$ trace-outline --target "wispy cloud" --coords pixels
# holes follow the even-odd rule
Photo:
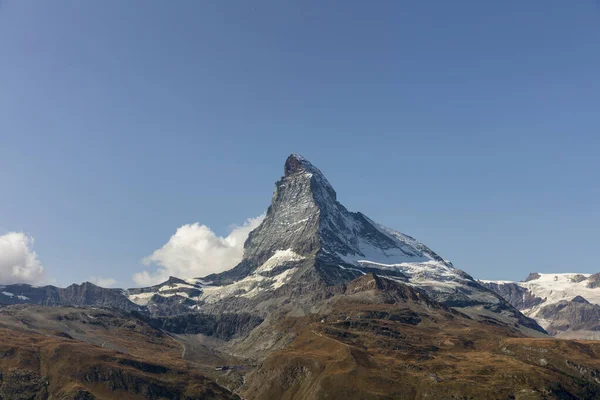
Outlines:
[[[218,237],[208,226],[197,223],[184,225],[178,229],[165,245],[155,251],[149,256],[143,259],[144,265],[157,268],[153,271],[147,270],[133,274],[133,279],[136,284],[142,286],[147,286],[159,283],[166,280],[170,276],[176,276],[181,278],[200,277],[230,269],[242,260],[243,252],[243,245],[249,233],[263,221],[264,215],[254,218],[249,218],[242,226],[234,226],[227,237]]]

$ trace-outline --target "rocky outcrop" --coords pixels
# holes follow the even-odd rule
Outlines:
[[[548,274],[532,273],[525,281],[517,282],[497,281],[483,281],[481,284],[494,291],[515,307],[547,328],[549,332],[560,337],[567,337],[597,339],[600,335],[598,331],[598,318],[596,307],[600,306],[600,274],[562,273],[554,273]]]
[[[47,396],[47,390],[45,390],[48,382],[38,374],[26,369],[15,368],[11,368],[4,373],[0,372],[0,399],[23,400],[31,400],[39,398],[43,396]]]
[[[131,302],[123,293],[122,289],[115,289],[103,288],[89,282],[85,282],[81,284],[73,284],[65,288],[61,288],[49,285],[40,287],[24,284],[19,284],[3,286],[0,291],[0,304],[34,304],[52,306],[87,306],[112,307],[127,311],[142,311],[141,307]]]
[[[344,294],[347,296],[355,296],[367,292],[377,297],[377,301],[385,304],[408,303],[414,303],[425,304],[430,307],[436,308],[443,307],[443,305],[434,301],[424,292],[416,289],[405,284],[380,277],[375,274],[369,273],[358,278],[352,281],[345,286]]]
[[[149,325],[158,329],[162,329],[172,333],[181,334],[202,334],[206,336],[210,336],[225,340],[229,340],[236,337],[245,336],[264,320],[258,316],[244,313],[238,314],[218,314],[188,313],[180,315],[169,317],[146,318],[142,315],[138,315],[139,318],[144,319]]]
[[[600,273],[596,273],[588,277],[587,282],[588,282],[587,285],[588,288],[596,288],[600,287]]]
[[[530,273],[524,281],[527,282],[534,280],[535,280],[541,277],[541,275],[539,273],[535,272],[531,273]]]
[[[580,274],[575,274],[571,279],[572,282],[574,283],[578,283],[583,281],[587,279],[584,275]]]
[[[577,296],[569,301],[562,301],[542,307],[536,314],[537,318],[547,321],[546,329],[549,333],[554,334],[567,331],[600,331],[600,306],[589,302],[581,296]]]
[[[544,302],[544,299],[534,295],[527,289],[522,287],[515,283],[501,283],[491,282],[480,282],[482,285],[498,294],[513,306],[519,310],[529,309]]]

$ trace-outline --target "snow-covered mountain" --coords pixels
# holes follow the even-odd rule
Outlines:
[[[194,300],[211,303],[227,297],[252,298],[263,292],[275,290],[295,278],[305,280],[307,274],[313,274],[329,285],[343,283],[370,272],[427,289],[438,297],[448,301],[468,303],[498,303],[498,297],[478,285],[469,275],[457,269],[414,238],[377,224],[362,214],[350,212],[338,202],[336,192],[320,170],[299,155],[290,155],[285,164],[283,178],[277,182],[271,205],[262,224],[251,233],[245,244],[243,261],[231,270],[199,279],[168,283],[152,291],[131,294],[130,300],[142,305],[152,292],[168,297],[177,294],[190,299],[185,291],[175,292],[176,288],[199,289],[202,293],[195,293]]]
[[[596,274],[567,273],[549,274],[531,273],[526,280],[521,282],[505,281],[480,281],[483,285],[499,294],[526,315],[537,320],[539,324],[552,333],[564,337],[582,337],[600,339],[600,273]]]
[[[25,285],[14,285],[5,288],[6,295],[0,293],[0,304],[29,303],[53,305],[108,305],[131,310],[142,309],[154,315],[174,315],[192,312],[216,313],[229,312],[250,312],[262,317],[281,310],[302,314],[314,312],[325,305],[324,300],[344,290],[343,285],[363,275],[370,273],[394,281],[408,284],[447,306],[460,307],[463,312],[487,317],[491,314],[507,323],[542,330],[533,320],[525,317],[499,295],[480,284],[465,272],[458,269],[416,239],[378,224],[359,212],[350,212],[338,201],[336,192],[321,171],[301,156],[293,154],[285,161],[283,178],[276,182],[271,204],[261,225],[251,232],[244,245],[243,260],[232,269],[222,273],[199,278],[173,277],[161,284],[150,287],[123,290],[117,289],[104,289],[87,283],[81,287],[74,285],[66,289],[50,287],[36,288]]]
[[[476,282],[471,276],[455,267],[416,239],[378,224],[361,213],[348,211],[338,200],[335,190],[319,169],[301,156],[293,154],[285,162],[284,175],[276,184],[271,204],[261,225],[251,232],[244,246],[243,260],[231,270],[201,278],[183,280],[175,278],[155,287],[129,290],[126,295],[134,303],[148,307],[156,312],[167,312],[175,306],[210,312],[233,311],[240,308],[265,313],[277,304],[288,303],[290,298],[305,298],[306,305],[312,304],[311,297],[327,297],[327,291],[367,273],[373,273],[388,279],[405,283],[424,291],[434,299],[450,306],[484,308],[537,328],[536,324],[526,319],[499,296]]]

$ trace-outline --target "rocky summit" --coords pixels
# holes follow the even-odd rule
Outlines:
[[[130,301],[160,313],[170,313],[182,304],[189,310],[208,312],[235,312],[243,310],[266,316],[284,304],[298,312],[309,313],[316,300],[330,296],[337,286],[368,273],[373,273],[394,281],[406,283],[448,306],[459,307],[475,315],[493,313],[503,320],[512,322],[526,329],[543,330],[533,320],[526,318],[500,296],[477,282],[465,272],[456,268],[425,245],[409,236],[376,223],[360,212],[350,212],[338,201],[336,192],[321,171],[300,155],[291,154],[285,162],[283,177],[276,182],[272,200],[262,224],[251,232],[245,243],[243,261],[229,271],[195,279],[171,280],[153,288],[127,291]]]
[[[412,237],[377,223],[361,213],[347,210],[322,172],[299,154],[288,156],[263,222],[246,239],[242,261],[229,271],[202,277],[172,277],[158,285],[143,288],[107,289],[88,283],[61,288],[51,286],[9,285],[0,287],[0,329],[5,339],[0,345],[0,398],[133,399],[202,399],[209,398],[286,399],[600,399],[600,343],[557,339],[548,336],[576,327],[597,331],[598,307],[596,303],[597,277],[579,274],[551,277],[537,273],[520,283],[478,281]]]

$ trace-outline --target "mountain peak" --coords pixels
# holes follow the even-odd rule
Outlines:
[[[335,201],[337,196],[335,191],[332,186],[320,170],[304,157],[298,154],[291,154],[287,159],[284,165],[284,175],[281,183],[292,180],[298,182],[302,182],[307,185],[312,193],[326,201]]]
[[[287,159],[284,166],[284,176],[288,176],[301,171],[313,173],[312,172],[317,169],[307,160],[302,156],[298,154],[291,154]]]
[[[251,232],[245,243],[243,260],[237,267],[217,277],[210,277],[220,281],[242,279],[265,265],[279,264],[286,265],[290,264],[280,257],[285,253],[293,260],[303,259],[330,285],[349,281],[364,273],[385,271],[384,275],[403,281],[408,280],[400,264],[434,262],[433,270],[421,274],[428,279],[441,274],[440,279],[449,276],[453,279],[461,279],[450,265],[421,243],[410,237],[379,225],[362,214],[350,212],[337,201],[334,189],[319,169],[301,155],[291,154],[285,162],[284,175],[276,184],[271,204],[261,225]],[[406,267],[406,272],[413,271],[412,267]]]
[[[577,295],[570,301],[574,302],[586,304],[590,304],[590,302],[583,297],[579,295]]]

